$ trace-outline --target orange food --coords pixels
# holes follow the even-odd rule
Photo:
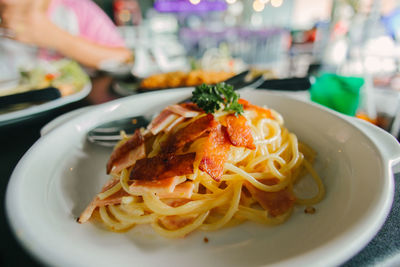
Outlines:
[[[100,199],[97,195],[82,213],[78,219],[78,222],[83,223],[89,220],[91,217],[96,208],[108,205],[118,204],[121,203],[122,197],[127,196],[129,196],[129,194],[123,190],[119,190],[118,192],[109,197],[105,199]],[[101,191],[101,193],[102,193],[110,189],[119,183],[119,179],[113,178],[107,182],[103,187]]]
[[[224,165],[226,161],[228,156],[228,152],[231,144],[228,139],[225,127],[219,126],[210,133],[202,151],[202,158],[199,167],[199,169],[209,174],[214,180],[219,181],[223,173],[224,169]]]
[[[139,130],[136,130],[133,136],[131,137],[125,142],[115,149],[111,155],[106,167],[107,175],[112,171],[119,173],[123,169],[127,167],[132,166],[137,160],[145,157],[144,139]]]
[[[209,114],[196,120],[177,132],[176,134],[172,136],[166,145],[166,151],[173,152],[181,148],[186,144],[195,140],[208,131],[214,128],[217,124],[215,120],[213,115]]]
[[[268,210],[270,215],[273,217],[281,215],[286,213],[292,208],[294,204],[296,199],[293,193],[287,188],[274,192],[266,192],[258,189],[248,182],[245,182],[245,186],[251,194],[254,199],[266,210]]]
[[[254,142],[253,136],[252,135],[252,131],[245,117],[241,115],[237,116],[233,115],[228,115],[226,121],[227,119],[227,130],[229,138],[231,142],[234,146],[250,148],[248,149],[254,149],[256,148]]]
[[[169,153],[171,154],[161,154],[154,157],[148,158],[144,158],[137,161],[132,170],[130,175],[131,179],[136,180],[146,180],[150,181],[155,180],[160,180],[168,178],[175,176],[180,176],[194,173],[193,172],[193,164],[197,153],[191,153],[176,155],[178,154]]]
[[[246,100],[242,99],[239,99],[238,103],[243,105],[244,110],[251,110],[255,111],[258,115],[260,117],[269,118],[274,119],[274,118],[270,109],[265,108],[255,105],[252,104]]]
[[[229,78],[236,74],[232,72],[218,71],[213,71],[195,70],[186,73],[181,71],[172,72],[157,74],[152,75],[147,78],[143,79],[140,84],[140,88],[144,90],[150,90],[168,88],[187,87],[200,85],[204,83],[211,84],[215,84],[224,81]]]
[[[360,119],[364,120],[373,124],[377,125],[377,119],[370,118],[367,114],[363,112],[360,112],[356,114],[356,117]]]

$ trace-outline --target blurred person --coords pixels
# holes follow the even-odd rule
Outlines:
[[[0,57],[9,51],[19,53],[13,57],[20,57],[27,62],[29,55],[36,54],[39,58],[50,59],[58,59],[62,57],[67,57],[77,61],[86,67],[101,68],[102,64],[108,61],[125,62],[132,60],[131,51],[125,47],[124,41],[118,32],[116,27],[103,11],[91,0],[0,0],[0,28],[10,40],[3,39],[3,52],[0,46]]]

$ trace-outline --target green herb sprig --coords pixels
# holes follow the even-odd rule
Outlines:
[[[224,106],[224,111],[231,111],[236,113],[234,115],[243,114],[243,105],[238,103],[239,98],[239,94],[234,91],[233,86],[225,83],[217,83],[219,84],[211,85],[203,84],[196,87],[192,94],[192,101],[198,105],[202,109],[207,113],[213,113],[219,110]]]

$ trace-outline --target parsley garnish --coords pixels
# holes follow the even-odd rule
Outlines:
[[[243,105],[238,103],[239,95],[234,91],[233,86],[228,84],[222,83],[217,83],[219,84],[211,85],[203,84],[196,87],[192,94],[192,101],[198,105],[202,109],[207,113],[213,113],[218,110],[224,107],[223,111],[231,111],[235,112],[235,115],[242,114],[243,112]]]

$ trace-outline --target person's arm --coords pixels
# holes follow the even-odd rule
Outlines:
[[[82,37],[72,35],[52,24],[53,29],[51,29],[51,38],[48,38],[45,45],[49,48],[51,48],[68,57],[76,60],[82,64],[87,66],[96,68],[100,67],[101,63],[108,60],[114,60],[120,62],[126,62],[132,59],[132,55],[130,51],[124,47],[113,47],[97,44]]]
[[[29,44],[36,45],[40,47],[53,49],[66,56],[78,61],[82,64],[88,66],[98,68],[102,62],[109,60],[114,60],[122,62],[131,60],[132,56],[131,51],[123,47],[116,47],[98,44],[83,37],[75,36],[65,31],[58,27],[48,19],[46,15],[40,0],[31,0],[28,5],[25,0],[25,5],[13,3],[6,1],[0,1],[0,15],[2,19],[1,27],[6,27],[14,32],[14,39],[21,42]]]

